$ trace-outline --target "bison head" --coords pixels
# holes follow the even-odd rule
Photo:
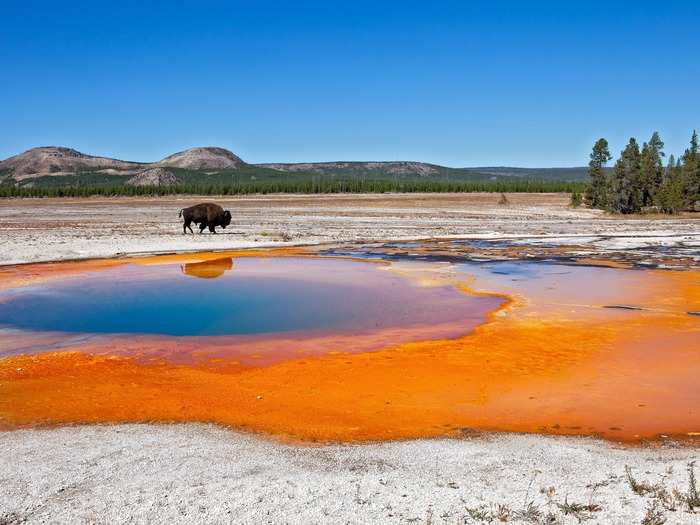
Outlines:
[[[229,210],[225,210],[223,216],[223,221],[221,224],[222,227],[225,228],[231,223],[231,214]]]

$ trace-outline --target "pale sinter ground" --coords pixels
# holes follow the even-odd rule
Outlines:
[[[543,243],[577,244],[593,253],[604,254],[617,249],[638,250],[643,257],[650,246],[678,247],[700,259],[700,217],[611,217],[598,210],[570,209],[566,194],[508,194],[509,206],[498,206],[499,194],[420,194],[354,195],[203,197],[52,199],[0,199],[0,222],[4,239],[0,246],[0,264],[99,257],[138,253],[215,250],[260,246],[358,242],[448,237],[484,238],[522,238],[523,245]],[[233,223],[217,235],[183,235],[178,210],[201,201],[216,201],[232,211]]]
[[[167,426],[130,425],[81,427],[0,433],[0,447],[4,452],[0,460],[0,519],[45,523],[479,523],[504,517],[510,523],[545,523],[548,512],[557,518],[553,523],[578,523],[589,518],[592,523],[639,524],[658,497],[633,493],[624,471],[629,465],[636,480],[663,485],[670,494],[674,488],[684,493],[688,490],[687,464],[698,457],[697,451],[686,449],[630,449],[586,439],[507,435],[458,440],[424,440],[366,445],[310,447],[284,445],[206,425],[192,424]],[[657,505],[670,523],[697,524],[700,514],[691,514],[679,504],[674,512]]]
[[[628,448],[594,440],[513,435],[346,446],[290,446],[205,425],[165,425],[92,426],[0,433],[0,523],[231,523],[477,523],[507,519],[509,523],[545,523],[549,512],[561,523],[641,523],[645,516],[664,515],[668,523],[700,523],[700,515],[689,513],[681,498],[688,494],[688,464],[700,457],[697,449],[676,447]],[[654,257],[660,246],[674,255],[700,260],[697,218],[612,218],[594,210],[568,208],[566,195],[509,195],[510,206],[498,206],[498,194],[461,195],[263,196],[233,198],[87,199],[0,200],[0,220],[5,238],[0,247],[0,264],[110,256],[134,253],[224,249],[252,246],[356,242],[437,237],[518,238],[524,247],[545,243],[578,244],[598,256],[620,249],[639,252],[639,257]],[[234,223],[220,235],[183,236],[177,210],[203,200],[214,200],[233,210]],[[628,464],[637,478],[655,486],[645,495],[635,494],[624,475]]]

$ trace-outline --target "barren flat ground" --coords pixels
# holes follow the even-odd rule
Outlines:
[[[604,254],[622,249],[635,250],[642,259],[650,247],[665,247],[677,255],[696,255],[700,244],[700,218],[685,216],[612,217],[597,210],[569,208],[566,194],[508,194],[509,205],[498,205],[499,193],[471,194],[287,195],[224,197],[200,197],[44,199],[0,200],[0,222],[4,239],[0,247],[0,264],[9,264],[159,252],[213,250],[261,246],[332,243],[359,243],[377,241],[460,237],[479,239],[522,238],[520,243],[537,247],[545,243],[572,245],[591,253]],[[215,236],[209,234],[183,235],[179,210],[202,201],[214,201],[232,211],[233,224]]]
[[[274,523],[531,523],[570,523],[639,524],[656,498],[653,493],[636,494],[631,490],[624,468],[628,465],[635,480],[682,492],[688,492],[687,464],[698,456],[691,449],[629,449],[587,439],[508,435],[452,440],[423,440],[366,445],[294,446],[266,441],[205,424],[94,426],[0,433],[1,467],[0,515],[6,523]],[[679,505],[676,511],[662,511],[670,524],[697,524],[698,515],[687,512]]]
[[[689,473],[700,452],[696,447],[663,439],[650,444],[629,445],[589,438],[512,434],[482,434],[465,428],[463,437],[344,445],[301,445],[268,439],[211,425],[193,424],[94,425],[0,431],[0,523],[399,523],[643,523],[644,517],[657,516],[655,523],[691,524],[699,521],[700,503]],[[596,210],[568,208],[568,194],[508,194],[509,205],[498,205],[499,194],[389,194],[359,195],[48,199],[0,200],[0,265],[158,253],[304,245],[333,254],[369,253],[429,257],[545,259],[559,257],[654,267],[697,268],[700,263],[700,219],[697,215],[613,217]],[[217,234],[183,235],[179,209],[204,201],[218,202],[233,213],[232,225]]]

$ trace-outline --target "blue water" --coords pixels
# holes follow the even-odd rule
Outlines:
[[[424,288],[414,286],[410,281],[367,263],[331,260],[259,259],[236,259],[235,266],[215,262],[209,272],[201,263],[188,269],[175,265],[144,267],[128,266],[94,272],[79,277],[6,292],[12,295],[0,301],[0,325],[27,330],[90,333],[119,333],[185,335],[232,335],[314,330],[366,330],[384,327],[464,320],[465,324],[474,324],[483,318],[483,313],[497,305],[498,300],[466,296],[452,287]],[[197,275],[189,275],[195,268]]]

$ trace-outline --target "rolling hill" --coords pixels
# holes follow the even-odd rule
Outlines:
[[[233,186],[269,184],[281,191],[290,184],[305,184],[313,189],[321,183],[339,186],[342,192],[343,185],[374,184],[394,187],[400,184],[418,183],[424,186],[429,183],[452,184],[535,181],[564,183],[582,181],[587,177],[585,167],[554,168],[475,167],[455,168],[414,161],[361,162],[357,161],[249,164],[230,151],[216,147],[197,147],[173,154],[152,163],[135,162],[85,154],[70,148],[49,146],[34,148],[0,162],[0,186],[22,188],[45,188],[151,186],[155,187],[204,185]]]

